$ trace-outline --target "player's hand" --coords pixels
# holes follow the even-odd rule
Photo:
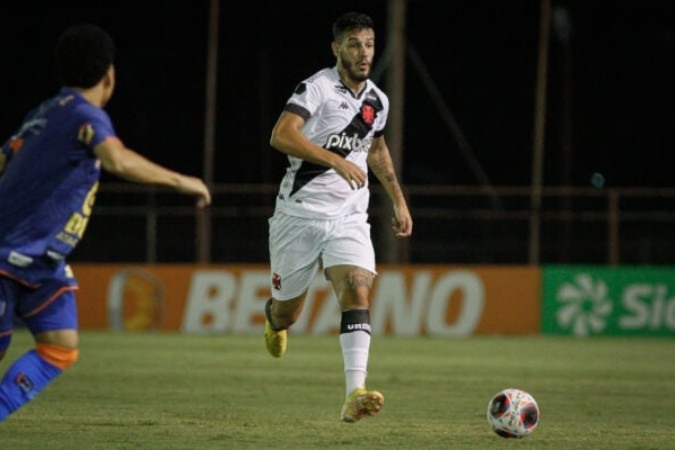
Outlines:
[[[353,190],[362,188],[366,185],[367,175],[359,166],[343,158],[339,158],[333,169],[344,179],[345,179]]]
[[[401,203],[394,206],[395,217],[392,218],[392,228],[396,236],[402,238],[411,236],[412,233],[413,223],[408,207],[405,203]]]
[[[201,179],[195,177],[182,175],[179,184],[177,187],[178,192],[185,194],[195,195],[197,198],[197,206],[201,208],[205,207],[211,203],[211,195],[209,189]]]

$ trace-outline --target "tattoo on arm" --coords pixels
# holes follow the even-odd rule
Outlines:
[[[400,189],[397,179],[396,175],[393,169],[393,164],[389,158],[379,158],[376,160],[371,162],[371,168],[382,184],[388,185],[396,190]]]

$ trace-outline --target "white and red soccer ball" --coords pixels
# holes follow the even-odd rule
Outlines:
[[[488,405],[487,412],[487,419],[494,432],[500,436],[506,438],[521,438],[530,435],[536,428],[539,422],[539,407],[532,395],[520,389],[514,388],[508,388],[502,390],[493,396]]]

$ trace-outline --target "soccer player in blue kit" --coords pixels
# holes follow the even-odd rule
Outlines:
[[[287,346],[287,331],[298,318],[318,269],[322,267],[335,292],[341,311],[340,336],[345,382],[345,400],[341,410],[341,421],[353,423],[378,413],[385,402],[382,393],[365,387],[370,344],[369,296],[376,269],[367,211],[369,206],[368,169],[372,170],[388,194],[393,208],[392,228],[396,236],[403,238],[411,236],[413,223],[403,192],[398,182],[384,134],[389,107],[388,97],[369,78],[375,47],[375,34],[372,19],[363,13],[348,12],[334,21],[332,49],[337,65],[319,71],[299,84],[289,99],[272,132],[271,145],[288,156],[290,165],[281,183],[274,214],[269,220],[269,240],[272,296],[265,305],[265,341],[268,352],[275,357],[283,357]]]
[[[65,260],[83,236],[94,204],[101,168],[125,180],[173,187],[179,192],[195,196],[200,207],[210,204],[210,192],[201,179],[181,174],[158,165],[126,147],[117,136],[108,115],[103,109],[111,97],[115,88],[114,43],[109,34],[95,25],[83,24],[68,28],[58,39],[55,50],[56,68],[62,87],[58,94],[29,112],[19,129],[0,149],[0,359],[4,356],[12,338],[15,314],[21,318],[34,337],[36,347],[25,353],[10,365],[0,382],[0,422],[30,401],[78,358],[78,323],[75,291],[78,283]]]

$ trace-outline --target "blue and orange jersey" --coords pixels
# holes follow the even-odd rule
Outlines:
[[[28,285],[39,285],[44,280],[62,277],[65,284],[73,285],[77,283],[67,272],[66,258],[82,238],[91,213],[100,176],[100,162],[92,150],[101,142],[116,135],[108,114],[102,109],[88,102],[78,91],[63,87],[56,96],[42,103],[28,114],[19,130],[1,148],[6,159],[5,170],[0,176],[0,274],[14,278]]]

